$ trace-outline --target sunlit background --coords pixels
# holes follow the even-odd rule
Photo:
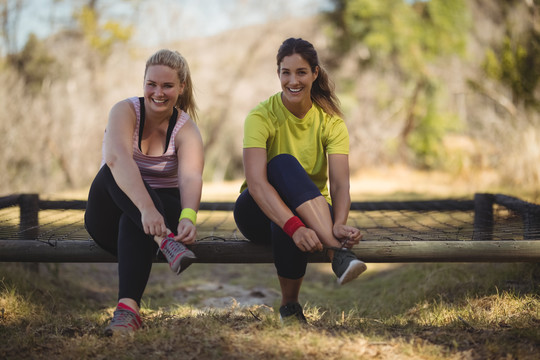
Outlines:
[[[199,0],[195,1],[183,0],[165,0],[157,2],[145,0],[103,1],[35,0],[25,0],[21,1],[6,1],[8,8],[16,9],[20,3],[19,19],[11,18],[14,31],[13,36],[14,46],[19,49],[26,43],[29,34],[33,33],[42,38],[75,26],[73,14],[86,5],[94,8],[99,11],[100,18],[106,21],[110,20],[134,27],[132,42],[147,46],[157,46],[169,42],[213,35],[227,30],[260,24],[289,17],[308,17],[332,9],[335,5],[329,0],[265,1],[249,0]]]
[[[537,198],[540,179],[540,98],[538,82],[540,75],[539,5],[533,1],[503,1],[463,0],[457,1],[347,0],[257,1],[252,0],[160,1],[137,0],[113,1],[10,0],[1,2],[2,31],[0,39],[2,64],[0,75],[3,85],[0,91],[2,148],[0,182],[2,195],[17,192],[57,193],[68,191],[85,192],[99,166],[102,137],[110,107],[122,98],[141,95],[145,59],[162,46],[180,51],[188,59],[194,81],[206,156],[205,179],[207,184],[242,181],[241,139],[244,116],[254,105],[280,90],[276,74],[275,53],[285,37],[302,37],[314,43],[335,84],[350,132],[353,191],[366,193],[379,187],[418,192],[470,193],[497,190]]]

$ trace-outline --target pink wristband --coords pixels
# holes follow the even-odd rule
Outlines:
[[[284,232],[292,238],[293,234],[295,233],[297,229],[301,227],[305,227],[304,223],[303,223],[299,217],[295,216],[293,216],[287,221],[283,227]]]

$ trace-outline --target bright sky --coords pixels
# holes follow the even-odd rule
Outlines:
[[[133,7],[121,1],[107,0],[102,0],[97,2],[102,7],[105,15],[116,20],[124,19],[139,24],[134,40],[142,44],[151,46],[161,43],[189,37],[212,35],[231,28],[266,22],[266,21],[290,16],[301,17],[309,16],[330,8],[331,0],[187,0],[174,0],[144,1],[137,12],[133,11]],[[33,32],[39,37],[43,37],[67,25],[75,5],[83,2],[72,0],[26,0],[26,6],[22,16],[17,34],[17,42],[20,48],[26,41],[29,33]]]

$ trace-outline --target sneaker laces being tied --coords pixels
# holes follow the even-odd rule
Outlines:
[[[172,270],[179,274],[187,268],[192,262],[196,257],[191,250],[190,250],[184,245],[174,240],[174,234],[170,233],[162,242],[159,248],[164,255],[171,269]]]

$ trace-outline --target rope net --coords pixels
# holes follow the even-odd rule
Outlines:
[[[453,207],[446,204],[442,207],[438,207],[439,201],[424,202],[424,208],[403,209],[403,206],[392,206],[392,203],[379,203],[380,210],[350,210],[349,224],[362,230],[364,241],[471,241],[479,238],[478,227],[475,231],[475,218],[474,207],[465,207],[458,203]],[[18,205],[13,205],[0,209],[0,240],[35,240],[50,243],[66,240],[87,240],[91,239],[84,227],[84,207],[79,203],[72,207],[66,202],[62,209],[43,209],[38,212],[37,221],[27,221],[23,224],[23,216]],[[205,203],[198,215],[198,241],[231,241],[246,240],[237,228],[232,213],[232,203]],[[494,204],[492,228],[487,235],[491,240],[508,241],[523,240],[524,223],[521,215],[498,204]],[[540,234],[536,234],[535,239],[540,239]]]

